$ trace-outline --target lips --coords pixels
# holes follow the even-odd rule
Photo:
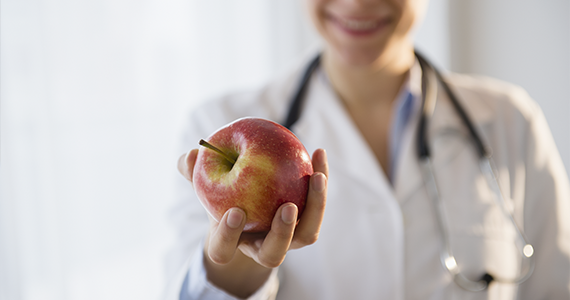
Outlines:
[[[365,31],[374,29],[379,26],[379,21],[375,20],[349,20],[351,19],[346,20],[340,19],[336,21],[338,21],[342,27],[349,30],[360,31]]]
[[[374,33],[384,27],[389,23],[389,18],[360,18],[344,17],[340,17],[329,15],[329,19],[333,22],[335,26],[347,33],[354,35],[366,35]]]

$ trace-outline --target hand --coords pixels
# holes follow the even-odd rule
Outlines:
[[[251,289],[256,290],[266,279],[269,274],[269,269],[279,266],[283,261],[289,249],[297,249],[312,244],[317,240],[323,218],[326,201],[326,190],[328,174],[328,165],[325,150],[319,149],[314,152],[312,159],[314,173],[311,177],[307,202],[304,212],[299,221],[295,223],[298,214],[297,207],[291,203],[285,203],[278,210],[273,220],[271,230],[266,234],[242,233],[245,222],[245,213],[237,207],[229,209],[224,215],[219,223],[210,218],[211,225],[205,247],[205,262],[208,273],[208,278],[217,285],[231,292],[233,288],[242,289],[246,286],[252,285]],[[179,159],[178,167],[181,174],[192,183],[192,173],[198,151],[194,149]],[[259,285],[251,283],[258,280]]]

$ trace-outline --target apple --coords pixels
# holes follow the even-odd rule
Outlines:
[[[268,232],[276,212],[281,205],[288,202],[294,203],[298,208],[298,217],[302,214],[307,197],[310,176],[314,173],[310,157],[304,146],[293,133],[283,126],[271,121],[259,118],[247,117],[237,120],[220,128],[204,141],[200,140],[200,146],[193,173],[193,182],[195,191],[202,204],[213,219],[219,222],[226,211],[233,207],[239,207],[246,212],[246,221],[244,232]]]

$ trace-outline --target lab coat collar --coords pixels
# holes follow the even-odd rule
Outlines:
[[[473,148],[470,135],[441,84],[438,82],[437,101],[433,116],[428,121],[427,139],[431,150],[432,162],[435,170],[441,170],[456,158],[458,153],[467,147]],[[413,96],[420,100],[415,103],[421,103],[417,107],[412,118],[404,133],[402,152],[396,165],[394,185],[397,198],[402,204],[415,194],[423,185],[423,178],[419,164],[418,143],[418,125],[421,106],[422,93],[421,89],[422,71],[417,61],[410,73],[409,86]],[[452,90],[456,95],[476,129],[491,121],[493,117],[493,110],[482,101],[466,101],[469,97],[468,92],[460,84],[456,86],[455,75],[445,76],[445,77]]]
[[[493,110],[486,101],[480,101],[471,94],[469,83],[463,81],[465,76],[453,74],[443,74],[444,78],[457,98],[460,104],[463,108],[471,121],[477,128],[493,120]],[[451,129],[461,130],[467,133],[466,128],[454,107],[452,103],[440,82],[438,82],[438,98],[433,116],[430,122],[431,134],[438,134],[443,131],[447,131]]]

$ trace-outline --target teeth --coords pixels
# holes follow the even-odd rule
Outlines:
[[[377,27],[377,21],[371,20],[359,21],[361,20],[340,20],[342,26],[348,29],[353,30],[366,30],[373,29]]]

